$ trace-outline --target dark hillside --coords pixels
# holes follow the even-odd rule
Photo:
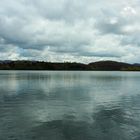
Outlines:
[[[104,70],[111,71],[109,70],[113,71],[117,70],[121,70],[125,68],[131,67],[132,65],[127,63],[112,61],[101,61],[97,62],[94,62],[89,64],[89,65],[91,68],[91,69],[95,70],[93,69],[98,70]]]
[[[121,62],[111,61],[100,61],[87,64],[85,64],[73,62],[72,63],[70,62],[59,63],[55,62],[51,63],[53,62],[34,61],[0,61],[0,70],[72,70],[73,71],[77,70],[82,71],[80,70],[86,71],[84,70],[97,71],[130,71],[140,71],[140,65],[138,64],[130,64]]]

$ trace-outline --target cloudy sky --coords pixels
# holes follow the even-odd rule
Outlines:
[[[23,59],[30,60],[57,61],[61,62],[66,61],[71,61],[82,62],[86,63],[99,60],[115,60],[133,63],[134,62],[140,62],[140,0],[0,0],[0,60],[10,59],[11,60]]]

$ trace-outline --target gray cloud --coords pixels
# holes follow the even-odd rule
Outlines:
[[[140,43],[139,39],[140,31],[139,22],[140,24],[140,17],[138,13],[140,12],[140,6],[139,8],[140,0],[125,0],[123,1],[119,0],[115,2],[112,0],[103,1],[101,0],[95,1],[97,0],[60,0],[58,4],[57,0],[39,0],[17,0],[11,1],[5,0],[1,0],[0,3],[1,6],[0,11],[0,59],[28,59],[50,61],[78,61],[87,62],[99,60],[108,59],[130,62],[139,62]]]

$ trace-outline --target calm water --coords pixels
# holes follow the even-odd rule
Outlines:
[[[62,72],[24,71],[0,71],[0,140],[140,140],[140,73],[128,72]]]

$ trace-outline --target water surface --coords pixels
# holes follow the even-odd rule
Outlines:
[[[59,72],[57,71],[53,72],[49,71],[0,71],[0,140],[140,140],[140,72],[69,72],[63,71]]]

